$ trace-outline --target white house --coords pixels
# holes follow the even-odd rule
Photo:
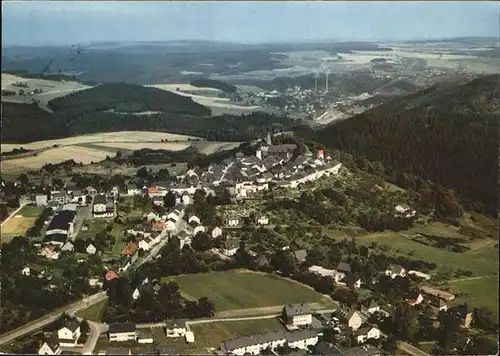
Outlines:
[[[149,251],[154,244],[154,240],[148,237],[145,238],[139,242],[138,247],[139,245],[139,248],[145,251]]]
[[[21,272],[23,276],[33,276],[42,277],[45,271],[41,268],[31,266],[27,266],[23,268]]]
[[[176,226],[176,222],[171,219],[168,219],[165,223],[165,229],[171,231],[171,230],[175,230]]]
[[[379,339],[380,337],[380,331],[378,328],[371,326],[373,327],[367,327],[358,329],[352,332],[352,334],[358,343],[358,344],[365,343],[367,340],[372,339]]]
[[[225,241],[223,245],[222,252],[224,255],[229,257],[234,256],[240,247],[240,240],[236,239],[229,239]]]
[[[58,342],[57,338],[54,337],[49,340],[43,343],[38,352],[39,355],[57,355],[61,354],[62,350],[61,350],[59,342]]]
[[[201,232],[205,232],[205,227],[203,225],[200,225],[196,226],[193,230],[193,235],[196,235]]]
[[[180,216],[180,212],[177,210],[175,210],[171,212],[167,215],[167,219],[171,219],[176,222],[177,222]]]
[[[176,338],[179,337],[183,337],[186,335],[187,329],[185,320],[167,320],[166,323],[166,329],[165,329],[167,338],[168,337],[172,337]]]
[[[373,299],[370,303],[370,304],[367,309],[367,311],[369,314],[373,314],[380,311],[380,307]]]
[[[91,255],[92,255],[96,254],[97,250],[95,246],[91,243],[87,246],[86,251],[87,253]]]
[[[416,215],[416,210],[411,209],[407,204],[403,204],[401,205],[397,205],[395,208],[395,216],[410,218]]]
[[[269,223],[269,218],[263,215],[257,218],[257,224],[260,225],[268,225]]]
[[[193,215],[189,217],[188,222],[190,224],[194,223],[199,225],[201,224],[201,220],[195,215]]]
[[[62,328],[58,330],[58,336],[60,346],[74,347],[77,343],[81,335],[80,324],[75,320],[68,320]]]
[[[153,336],[152,331],[149,327],[149,329],[139,329],[137,332],[137,342],[141,344],[152,344],[154,340],[153,341]]]
[[[36,203],[36,205],[40,207],[41,206],[46,206],[48,203],[47,195],[45,194],[43,195],[36,195],[35,199]]]
[[[115,323],[109,325],[109,341],[115,342],[132,341],[130,340],[136,341],[137,334],[136,333],[136,327],[135,323],[128,322],[126,323]]]
[[[222,229],[219,227],[215,227],[211,232],[211,234],[212,238],[216,238],[222,235]]]
[[[308,304],[302,303],[300,304],[289,304],[284,307],[282,313],[282,317],[284,322],[288,325],[295,326],[295,327],[300,326],[310,325],[312,322],[312,314],[309,308]]]
[[[187,331],[185,335],[185,339],[187,343],[193,343],[195,342],[194,333],[191,331]]]
[[[227,225],[231,227],[237,227],[239,224],[239,219],[237,218],[228,218],[226,222]]]
[[[287,341],[285,333],[280,331],[242,337],[225,341],[221,343],[221,353],[241,356],[246,354],[257,355],[267,348],[273,349],[284,346]]]
[[[142,193],[141,190],[142,189],[137,188],[137,186],[130,184],[128,185],[127,186],[127,195],[129,196],[140,195]]]
[[[62,251],[73,252],[74,250],[74,245],[71,241],[67,241],[61,248]]]
[[[96,215],[106,213],[106,204],[107,200],[105,195],[101,194],[95,196],[93,201],[92,210],[94,215]]]
[[[188,192],[183,192],[181,198],[181,200],[182,204],[187,205],[192,204],[192,199]]]
[[[411,306],[417,305],[422,303],[423,299],[423,297],[421,293],[410,293],[409,297],[407,299],[408,304],[413,305]]]
[[[385,275],[389,276],[393,279],[397,277],[397,276],[404,277],[406,276],[406,271],[402,266],[396,265],[392,265],[385,271]]]
[[[349,308],[342,308],[337,311],[337,314],[342,321],[350,328],[353,330],[355,330],[359,329],[363,322],[360,314],[356,310]]]
[[[413,270],[411,270],[406,273],[409,275],[413,275],[420,278],[427,280],[428,280],[432,277],[430,275],[419,271]]]

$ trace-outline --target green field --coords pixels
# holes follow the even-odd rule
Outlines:
[[[80,317],[84,319],[92,321],[101,322],[108,303],[108,300],[104,300],[100,302],[80,311],[76,313],[76,316]]]
[[[191,344],[186,343],[184,338],[166,338],[163,328],[152,328],[153,332],[154,342],[158,344],[164,344],[175,345],[182,354],[208,354],[207,348],[220,348],[220,342],[242,336],[269,331],[284,329],[277,318],[271,318],[269,319],[263,319],[242,321],[220,322],[214,322],[203,324],[191,325],[190,328],[193,332],[195,337],[195,343]]]
[[[223,272],[212,272],[204,274],[195,274],[164,278],[165,281],[174,280],[179,284],[181,292],[186,298],[197,299],[205,296],[214,302],[217,312],[236,309],[255,308],[263,308],[284,305],[290,303],[299,303],[303,302],[318,303],[324,300],[323,296],[306,286],[274,275],[249,272],[225,271]]]
[[[465,296],[457,298],[456,303],[463,301],[467,301],[469,307],[473,308],[476,307],[485,307],[495,315],[498,315],[499,290],[498,285],[499,281],[498,276],[485,277],[480,279],[458,281],[449,283],[452,292],[457,293],[465,293]]]
[[[43,210],[43,208],[41,207],[27,205],[23,207],[16,215],[21,215],[24,217],[38,217],[41,213]]]

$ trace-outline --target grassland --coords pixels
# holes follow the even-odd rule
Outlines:
[[[22,216],[27,218],[30,217],[34,217],[34,218],[38,217],[41,213],[43,209],[42,207],[33,206],[29,205],[25,205],[17,214],[18,215],[22,215]]]
[[[498,316],[499,290],[498,286],[499,280],[498,275],[494,276],[477,277],[476,279],[465,279],[453,281],[449,281],[450,290],[455,293],[460,295],[454,303],[458,303],[466,301],[471,308],[478,307],[485,307]]]
[[[76,313],[76,316],[80,317],[84,319],[97,322],[101,322],[108,303],[108,301],[104,300],[87,308],[80,311]]]
[[[3,222],[0,230],[1,240],[2,243],[7,243],[13,238],[17,236],[24,235],[27,231],[34,223],[36,219],[43,209],[39,207],[29,206],[24,206],[17,214],[6,221]]]
[[[214,302],[216,310],[220,316],[242,315],[238,311],[245,310],[256,314],[265,314],[279,312],[283,305],[290,303],[299,303],[304,302],[315,303],[317,307],[328,305],[323,296],[310,288],[297,282],[288,280],[272,274],[255,273],[248,271],[225,271],[223,272],[213,272],[202,274],[185,275],[165,278],[165,281],[174,280],[179,284],[181,292],[187,299],[197,299],[205,296]],[[224,313],[224,311],[231,311],[231,313]]]

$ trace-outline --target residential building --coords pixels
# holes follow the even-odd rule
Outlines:
[[[298,304],[290,304],[286,305],[283,309],[282,316],[284,322],[288,325],[295,326],[295,327],[309,325],[312,323],[312,314],[308,305],[309,304],[302,303]]]
[[[269,218],[263,215],[257,218],[257,224],[260,225],[268,225],[269,223]]]
[[[96,217],[111,218],[115,216],[115,210],[114,203],[112,202],[108,202],[106,196],[102,194],[94,196],[94,199],[92,207],[93,216]]]
[[[165,325],[166,323],[166,329],[165,329],[167,338],[168,337],[173,337],[175,338],[180,337],[184,337],[187,331],[188,331],[185,320],[166,320]]]
[[[327,269],[323,267],[315,265],[313,265],[308,268],[308,271],[311,273],[325,277],[333,277],[336,275],[336,271],[335,270]]]
[[[367,340],[372,339],[379,339],[380,337],[380,331],[377,327],[371,326],[368,327],[360,328],[354,331],[352,331],[352,335],[358,343],[358,344],[365,343]]]
[[[211,234],[212,238],[216,238],[222,235],[222,229],[219,227],[215,227],[211,232]]]
[[[350,328],[353,330],[356,330],[360,328],[363,322],[360,313],[354,309],[346,307],[341,307],[336,313],[339,318],[340,319]]]
[[[98,193],[97,189],[95,189],[95,188],[91,186],[87,186],[84,190],[86,194],[91,196],[92,197],[96,196]]]
[[[55,260],[59,258],[59,252],[57,252],[56,248],[57,247],[51,244],[50,244],[48,245],[43,247],[41,251],[38,253],[39,255],[48,259],[50,259]]]
[[[136,186],[135,184],[129,184],[131,183],[127,184],[127,195],[129,196],[140,195],[141,193],[141,189]]]
[[[37,206],[39,207],[43,206],[47,206],[48,202],[47,195],[45,194],[41,195],[36,195],[35,200]]]
[[[125,323],[117,323],[109,324],[109,341],[114,342],[112,341],[117,341],[121,342],[126,341],[136,341],[137,334],[136,333],[136,327],[135,323],[129,322]]]
[[[132,297],[134,301],[140,298],[140,294],[141,296],[139,289],[137,288],[135,288],[134,293],[133,291]]]
[[[164,205],[164,201],[163,196],[159,196],[155,195],[156,196],[152,196],[152,201],[155,206],[159,206],[163,207]]]
[[[407,300],[408,304],[413,305],[411,306],[421,304],[424,299],[421,293],[415,292],[410,292],[406,300]]]
[[[455,299],[455,295],[451,293],[444,291],[428,286],[420,286],[420,290],[422,293],[441,298],[447,301],[449,301]]]
[[[304,350],[308,350],[308,347],[316,345],[318,342],[318,332],[313,330],[302,330],[298,331],[291,332],[286,334],[287,343],[290,348],[296,348]]]
[[[395,216],[400,217],[410,218],[416,215],[416,210],[411,209],[407,204],[400,204],[402,205],[397,205],[395,208]]]
[[[200,225],[196,226],[193,230],[193,235],[197,235],[198,233],[205,232],[205,227],[203,225]]]
[[[61,205],[66,203],[66,194],[67,193],[58,191],[56,192],[51,192],[51,200]]]
[[[226,221],[226,225],[230,227],[238,227],[240,222],[238,218],[232,217],[233,218],[228,218]]]
[[[59,342],[61,346],[74,347],[77,343],[81,335],[80,324],[75,320],[68,320],[63,327],[58,330],[58,336]]]
[[[194,333],[191,331],[187,331],[185,335],[185,339],[187,343],[193,343],[195,342]]]
[[[407,272],[408,275],[412,275],[425,280],[429,280],[431,277],[430,275],[419,271],[411,270]]]
[[[138,329],[137,332],[137,342],[141,344],[153,344],[153,336],[152,331],[149,327],[149,329],[142,328],[144,329]]]
[[[284,332],[277,331],[268,333],[242,337],[225,341],[221,343],[221,350],[223,354],[229,354],[242,356],[246,354],[259,355],[263,349],[264,350],[268,348],[272,349],[286,345],[286,337]]]
[[[188,220],[188,224],[192,224],[199,225],[201,224],[201,220],[195,215],[191,215],[193,216],[190,216]]]
[[[111,270],[108,270],[106,274],[105,275],[105,279],[108,281],[118,278],[119,278],[119,275],[115,272]]]
[[[43,277],[45,271],[41,267],[33,265],[28,265],[21,270],[22,275],[26,276]]]
[[[87,246],[86,251],[89,255],[93,255],[97,253],[97,248],[91,243]]]
[[[141,249],[145,251],[149,251],[154,244],[154,242],[151,238],[147,237],[140,241],[138,245],[139,249]]]
[[[38,351],[39,356],[40,355],[57,355],[61,354],[62,351],[58,340],[56,335],[52,335],[52,337],[48,340],[44,342]]]
[[[234,256],[240,247],[240,240],[238,239],[228,239],[223,243],[222,252],[224,255],[229,257]]]
[[[190,194],[187,192],[183,192],[181,196],[181,200],[182,204],[187,205],[192,204],[193,201]]]
[[[158,355],[181,355],[181,354],[178,348],[174,345],[169,345],[161,344],[155,346],[155,350]]]
[[[369,314],[373,314],[380,311],[380,306],[373,300],[372,300],[369,305],[367,309],[367,311]]]
[[[74,252],[74,244],[70,241],[68,241],[61,247],[61,251],[72,252]]]

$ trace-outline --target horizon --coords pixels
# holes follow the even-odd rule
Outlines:
[[[75,43],[88,44],[113,43],[144,43],[190,41],[200,41],[242,44],[252,44],[343,42],[380,42],[431,41],[470,37],[485,37],[498,38],[500,5],[494,2],[280,2],[122,2],[8,1],[2,3],[2,47],[30,47],[63,46]]]

